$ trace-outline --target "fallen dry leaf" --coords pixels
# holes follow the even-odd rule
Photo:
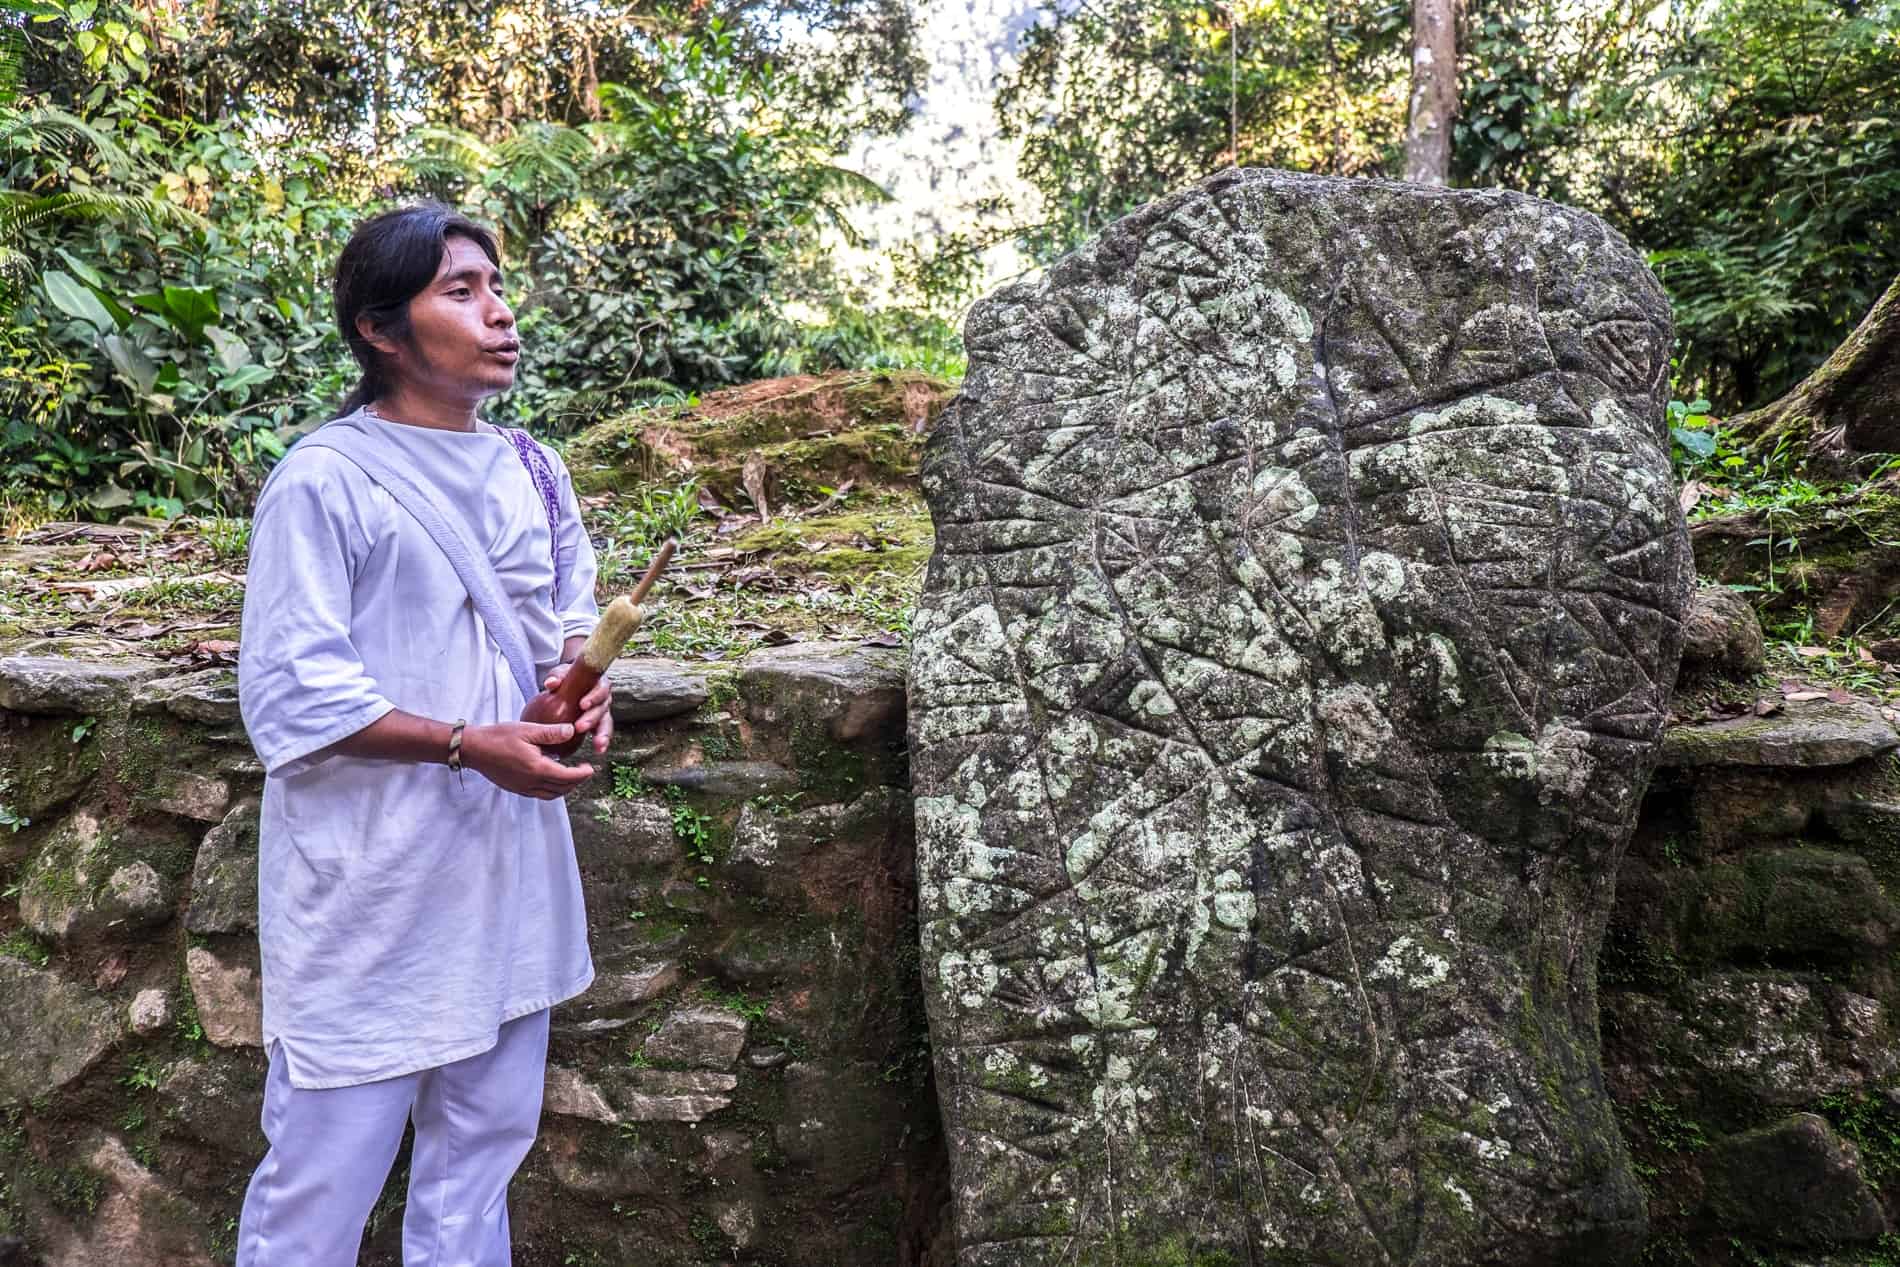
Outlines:
[[[1798,646],[1794,648],[1795,654],[1806,658],[1816,658],[1828,656],[1829,652],[1826,648],[1815,646]]]
[[[1825,698],[1829,694],[1823,691],[1813,690],[1808,690],[1788,693],[1783,698],[1795,702],[1803,702]]]
[[[1781,701],[1767,697],[1756,701],[1753,711],[1756,716],[1769,716],[1781,711],[1782,706]]]
[[[1697,505],[1706,490],[1706,486],[1699,481],[1691,480],[1684,484],[1679,493],[1679,502],[1681,510],[1686,514]]]

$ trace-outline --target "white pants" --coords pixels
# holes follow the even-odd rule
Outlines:
[[[261,1119],[270,1148],[249,1184],[240,1221],[236,1267],[356,1267],[366,1222],[397,1154],[407,1118],[416,1124],[402,1234],[404,1267],[508,1267],[511,1259],[506,1198],[509,1181],[537,1135],[545,1073],[550,1012],[543,1010],[502,1025],[494,1049],[451,1064],[369,1084],[322,1090],[293,1088],[278,1049],[273,1046]]]

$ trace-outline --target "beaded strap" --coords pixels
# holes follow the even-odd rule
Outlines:
[[[540,446],[522,429],[498,428],[513,447],[542,498],[549,528],[554,575],[553,598],[558,609],[561,598],[561,579],[564,571],[559,532],[560,510],[558,487],[553,470]]]

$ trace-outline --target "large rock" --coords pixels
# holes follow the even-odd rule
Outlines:
[[[74,985],[53,972],[0,955],[0,1107],[24,1103],[58,1090],[84,1073],[120,1036],[119,1012],[108,1002]]]
[[[53,656],[0,656],[0,708],[26,713],[74,714],[101,714],[118,707],[138,684],[165,672],[166,666],[155,661],[101,661]]]
[[[1724,586],[1698,585],[1684,618],[1684,647],[1682,660],[1684,671],[1699,670],[1741,678],[1761,671],[1765,665],[1765,647],[1760,622],[1754,610],[1740,594]]]
[[[165,712],[184,720],[213,725],[241,725],[236,672],[227,668],[213,668],[196,672],[147,681],[138,686],[133,695],[133,711],[138,712]]]
[[[206,834],[196,855],[191,882],[191,898],[186,917],[187,931],[198,934],[235,933],[257,929],[259,803],[252,797],[234,807],[219,825]]]
[[[1813,1114],[1797,1114],[1779,1123],[1721,1141],[1702,1164],[1705,1186],[1704,1219],[1721,1235],[1744,1233],[1781,1244],[1827,1246],[1875,1240],[1889,1229],[1880,1201],[1864,1179],[1858,1149],[1835,1133],[1825,1119]]]
[[[1900,915],[1864,859],[1856,855],[1810,848],[1752,850],[1718,859],[1704,867],[1653,867],[1633,858],[1626,862],[1619,880],[1618,924],[1645,934],[1654,950],[1664,949],[1691,965],[1756,961],[1781,966],[1885,964],[1900,930]]]
[[[1900,1067],[1900,1056],[1881,1002],[1872,997],[1794,974],[1721,971],[1688,982],[1673,1002],[1634,992],[1614,992],[1606,997],[1605,1032],[1613,1032],[1632,1074],[1651,1086],[1673,1088],[1686,1100],[1739,1100],[1752,1106],[1790,1108],[1813,1103],[1830,1094],[1882,1087]]]
[[[1664,296],[1635,253],[1594,217],[1501,191],[1457,192],[1252,171],[1226,173],[1128,217],[1045,274],[972,310],[965,392],[929,442],[923,476],[938,538],[913,630],[911,722],[925,981],[967,1267],[1056,1262],[1611,1263],[1635,1256],[1646,1216],[1600,1077],[1592,964],[1622,851],[1670,708],[1691,568],[1660,417],[1671,331]]]
[[[33,930],[64,945],[109,936],[126,940],[171,916],[172,887],[147,860],[124,857],[124,845],[102,827],[96,812],[80,808],[69,815],[49,838],[26,871],[20,886],[19,909],[22,920]]]
[[[45,1267],[213,1267],[214,1260],[204,1244],[209,1223],[204,1214],[135,1158],[121,1141],[110,1136],[93,1139],[85,1156],[86,1170],[101,1183],[96,1206],[89,1211],[82,1227],[67,1228],[48,1245]]]
[[[727,1070],[732,1068],[744,1046],[748,1025],[744,1017],[716,1005],[689,1005],[671,1011],[646,1040],[640,1050],[649,1059],[693,1068]]]
[[[217,947],[195,945],[186,949],[186,972],[200,1024],[208,1041],[220,1047],[258,1047],[262,1045],[261,1018],[262,1014],[261,971],[256,943],[234,938]]]
[[[616,723],[623,725],[660,719],[695,710],[709,698],[709,690],[705,677],[669,662],[627,658],[614,661],[607,674],[613,691],[611,708]]]
[[[763,649],[746,658],[741,674],[742,688],[755,718],[797,724],[801,718],[818,722],[833,741],[847,742],[901,727],[905,710],[904,663],[902,652],[843,644],[801,644]]]

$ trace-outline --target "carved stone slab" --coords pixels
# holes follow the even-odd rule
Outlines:
[[[970,314],[965,391],[929,444],[923,477],[939,535],[914,633],[911,728],[926,989],[951,1148],[964,1267],[1034,1264],[1573,1264],[1629,1261],[1646,1219],[1601,1082],[1593,966],[1617,868],[1669,709],[1692,570],[1661,422],[1671,331],[1665,296],[1631,248],[1593,216],[1525,197],[1247,171],[1227,173],[1126,217],[1033,283],[1001,291]]]

